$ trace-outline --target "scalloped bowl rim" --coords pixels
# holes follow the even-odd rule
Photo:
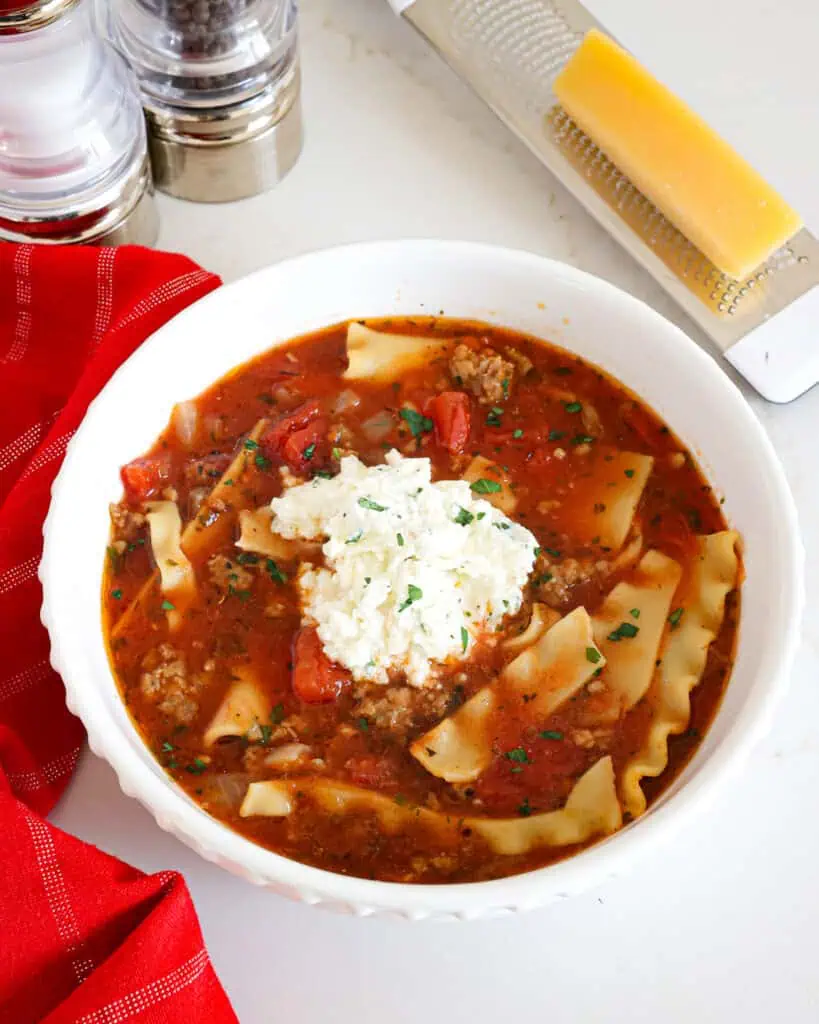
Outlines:
[[[51,637],[51,663],[64,680],[69,709],[83,721],[92,751],[112,764],[123,792],[139,800],[163,827],[205,858],[251,881],[297,899],[361,915],[388,913],[412,919],[451,917],[469,919],[536,907],[581,891],[629,868],[636,856],[669,839],[705,805],[768,728],[776,701],[786,686],[797,643],[804,599],[803,556],[794,503],[772,445],[739,391],[710,356],[657,312],[610,284],[567,265],[526,252],[473,243],[418,239],[350,245],[303,255],[260,270],[197,301],[154,333],[119,369],[92,404],[72,440],[52,491],[40,571],[44,594],[41,618]],[[286,323],[306,324],[303,330],[355,317],[438,311],[441,305],[448,316],[468,316],[520,328],[574,348],[618,377],[666,418],[687,444],[694,443],[712,485],[711,462],[720,460],[733,474],[731,453],[719,450],[721,431],[743,442],[736,452],[743,494],[726,493],[728,519],[768,515],[763,534],[774,550],[759,557],[764,545],[748,547],[738,657],[722,708],[693,760],[645,816],[582,852],[542,869],[491,881],[430,886],[382,882],[342,875],[297,862],[251,843],[202,811],[159,769],[119,703],[110,669],[100,661],[99,576],[93,613],[87,583],[71,585],[71,574],[104,548],[106,539],[81,539],[87,516],[100,529],[100,510],[79,509],[73,495],[98,486],[116,501],[115,464],[139,453],[111,455],[95,477],[93,447],[117,446],[113,430],[138,385],[157,380],[169,355],[180,359],[205,337],[206,366],[215,361],[226,368],[189,387],[186,381],[209,370],[171,374],[174,402],[196,393],[232,366],[301,332],[259,324],[260,309]],[[232,361],[215,326],[228,320],[241,332],[243,316],[249,333],[270,332]],[[750,637],[744,623],[750,586],[756,607],[770,592],[772,637]],[[711,436],[692,437],[702,429],[677,392],[688,381],[716,427]],[[594,349],[584,318],[620,339],[610,350]],[[380,296],[340,316],[333,315],[358,288]],[[745,689],[712,743],[739,674]],[[651,340],[636,362],[625,358],[636,335]],[[161,426],[170,409],[167,401],[146,417]],[[746,507],[760,486],[759,514]],[[669,412],[675,406],[689,424],[681,426]],[[742,657],[747,643],[754,645],[754,659]],[[78,552],[68,551],[79,532]]]

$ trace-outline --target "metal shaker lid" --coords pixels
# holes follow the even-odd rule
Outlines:
[[[76,4],[79,0],[36,0],[32,2],[22,3],[17,0],[0,0],[0,35],[8,35],[32,31],[43,27],[51,23]]]

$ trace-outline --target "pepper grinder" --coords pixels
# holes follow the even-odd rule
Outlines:
[[[202,202],[220,202],[252,196],[275,185],[296,163],[302,144],[295,0],[108,0],[98,8],[106,23],[104,30],[123,54],[138,76],[148,128],[150,153],[157,187],[177,197]]]
[[[37,0],[24,6],[0,6],[0,239],[45,243],[154,244],[159,224],[153,197],[145,128],[136,84],[120,56],[95,35],[89,0]]]

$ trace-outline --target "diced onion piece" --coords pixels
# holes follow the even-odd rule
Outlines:
[[[289,743],[272,749],[270,753],[265,759],[266,764],[273,767],[287,767],[311,757],[312,753],[311,748],[305,744],[301,743]]]
[[[360,428],[362,433],[370,442],[377,443],[383,441],[391,432],[396,424],[392,414],[387,410],[383,410],[376,413],[363,422]]]
[[[280,818],[289,816],[293,809],[293,804],[290,791],[287,784],[271,780],[254,782],[249,785],[239,812],[241,817],[259,816]]]
[[[351,322],[348,327],[347,336],[348,367],[342,376],[348,380],[391,380],[411,366],[429,362],[444,350],[446,345],[446,339],[394,334],[376,331],[357,322]]]
[[[204,782],[204,798],[208,804],[218,804],[221,808],[236,809],[243,800],[249,781],[249,776],[245,773],[227,773],[210,775]]]
[[[349,389],[345,389],[336,397],[331,407],[331,415],[338,415],[350,409],[357,408],[361,401],[360,397],[353,391]]]
[[[189,449],[193,447],[198,433],[199,415],[196,404],[190,400],[175,405],[173,409],[171,419],[176,434],[179,441],[185,448]]]

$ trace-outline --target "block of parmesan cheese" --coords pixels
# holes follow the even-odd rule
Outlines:
[[[566,112],[631,182],[720,270],[732,278],[741,279],[751,273],[803,226],[800,218],[752,167],[676,96],[653,78],[633,57],[598,30],[591,29],[555,81],[554,92]]]

